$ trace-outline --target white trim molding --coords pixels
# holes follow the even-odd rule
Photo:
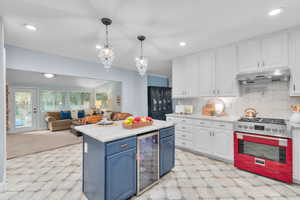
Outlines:
[[[6,191],[6,186],[5,182],[1,182],[3,183],[0,183],[0,193],[2,193]]]

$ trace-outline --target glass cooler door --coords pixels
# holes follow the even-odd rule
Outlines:
[[[141,194],[143,192],[158,182],[159,178],[159,133],[157,132],[151,132],[153,133],[146,134],[138,137],[137,140],[137,195]]]

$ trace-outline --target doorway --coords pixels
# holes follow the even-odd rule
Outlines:
[[[12,113],[11,118],[11,128],[10,132],[15,133],[30,131],[36,130],[38,126],[38,120],[37,95],[37,89],[29,88],[13,88],[11,91],[11,109]]]

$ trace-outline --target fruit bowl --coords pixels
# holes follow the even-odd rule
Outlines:
[[[123,127],[127,129],[132,129],[139,128],[147,126],[151,126],[153,123],[153,119],[150,117],[128,117],[122,124]]]

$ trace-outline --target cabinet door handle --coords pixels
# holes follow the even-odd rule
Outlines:
[[[294,83],[293,85],[293,91],[297,90],[296,89],[296,87]]]
[[[128,144],[124,144],[120,145],[121,148],[125,148],[128,147]]]
[[[257,62],[257,66],[259,69],[260,65],[260,62]]]

